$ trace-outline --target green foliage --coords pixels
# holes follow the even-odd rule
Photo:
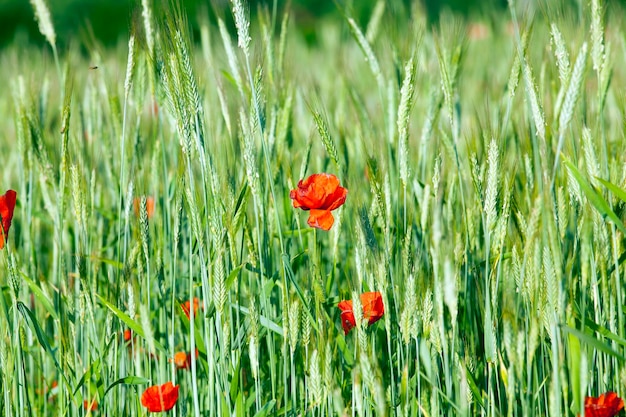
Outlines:
[[[309,44],[292,22],[297,10],[279,10],[232,0],[232,16],[199,20],[199,44],[192,43],[191,21],[181,10],[141,1],[130,37],[111,49],[46,46],[28,47],[16,42],[0,53],[0,76],[9,81],[0,94],[3,161],[2,190],[15,189],[19,198],[5,247],[0,252],[0,407],[2,415],[84,415],[83,400],[97,400],[99,415],[146,415],[139,399],[146,386],[173,381],[181,387],[174,415],[359,415],[484,415],[489,416],[578,415],[586,397],[613,390],[624,396],[626,345],[624,270],[625,201],[624,74],[611,70],[625,65],[618,19],[596,0],[582,9],[547,10],[533,19],[518,8],[484,22],[463,23],[446,15],[432,28],[420,3],[377,2],[365,19],[348,3],[339,20],[319,20],[317,44]],[[349,191],[330,231],[312,230],[289,196],[300,179],[321,171],[335,174]],[[353,330],[344,335],[338,302],[351,299],[357,312],[363,291],[380,291],[385,315],[372,325],[357,313]],[[188,369],[177,369],[175,353],[189,353]]]

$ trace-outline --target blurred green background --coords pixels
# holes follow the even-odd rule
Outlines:
[[[95,41],[104,45],[114,44],[122,37],[125,41],[134,13],[140,10],[141,0],[47,0],[52,16],[59,44],[62,48],[70,39],[91,43]],[[315,39],[316,23],[321,19],[341,19],[341,9],[348,9],[352,15],[359,19],[361,24],[366,24],[376,0],[290,0],[290,7],[296,27],[311,39]],[[43,43],[44,39],[39,33],[30,0],[0,0],[0,47],[15,40],[33,43]],[[507,8],[507,0],[420,0],[431,22],[436,22],[442,10],[450,10],[461,16],[470,17],[481,15],[488,18]],[[229,0],[180,0],[186,11],[192,26],[201,16],[213,20],[217,14],[227,20],[231,19],[229,8],[230,4]],[[515,0],[517,6],[523,8],[533,7],[541,13],[547,9],[569,7],[580,10],[588,5],[586,0]],[[408,13],[412,0],[387,0],[387,8],[400,15]],[[252,15],[263,5],[273,9],[274,0],[257,1],[253,0],[249,2]],[[276,8],[280,11],[284,10],[288,0],[276,0]],[[626,0],[608,0],[614,4],[625,4]],[[151,0],[157,5],[170,0]]]
[[[141,0],[47,0],[52,16],[59,43],[62,47],[70,39],[78,39],[84,41],[96,40],[105,45],[109,45],[126,36],[134,12],[140,8]],[[330,0],[292,0],[290,5],[296,26],[305,33],[315,32],[315,25],[319,18],[341,18],[339,8],[349,8],[353,15],[365,22],[375,4],[375,0],[334,1]],[[43,43],[43,39],[38,30],[30,0],[0,0],[0,47],[16,39],[36,43]],[[440,10],[448,8],[463,14],[478,11],[501,9],[506,6],[506,0],[421,0],[430,17],[435,20]],[[212,19],[216,14],[230,19],[229,0],[181,0],[192,24],[196,21],[199,15],[205,15]],[[408,14],[410,0],[388,0],[388,6],[401,14],[404,8]],[[272,0],[250,2],[250,9],[253,15],[260,5],[266,5],[271,9],[274,4]],[[278,11],[283,10],[288,1],[280,0],[276,2]],[[157,0],[154,4],[159,4],[162,0]]]

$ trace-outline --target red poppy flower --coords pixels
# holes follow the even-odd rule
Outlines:
[[[307,223],[312,227],[328,231],[332,226],[334,222],[334,218],[330,212],[344,204],[348,190],[340,186],[339,180],[335,175],[323,173],[321,174],[314,174],[303,180],[300,180],[296,189],[290,191],[290,197],[293,201],[294,208],[300,208],[304,210],[310,210],[310,214]]]
[[[0,250],[4,247],[6,238],[8,234],[11,224],[16,203],[16,192],[13,190],[8,190],[4,195],[0,196],[0,215],[2,222],[2,230],[0,234]]]
[[[154,211],[155,202],[153,197],[149,196],[147,197],[146,198],[146,207],[147,215],[148,219],[152,218]],[[141,198],[140,197],[136,197],[133,201],[134,211],[136,216],[139,217],[140,215],[141,202]]]
[[[53,380],[47,389],[40,389],[36,390],[37,394],[40,395],[46,395],[48,400],[46,401],[51,402],[55,401],[59,390],[57,381]]]
[[[624,409],[624,403],[623,399],[619,398],[615,392],[608,392],[597,397],[585,397],[585,417],[613,417],[619,414],[620,410]]]
[[[177,369],[189,369],[191,366],[191,354],[186,352],[177,352],[174,356],[173,361]],[[199,354],[197,347],[195,350],[195,355],[197,359]]]
[[[363,310],[363,320],[367,321],[368,325],[371,325],[380,319],[384,313],[384,307],[381,292],[367,292],[360,295],[360,298]],[[356,326],[356,323],[353,310],[352,300],[346,300],[339,302],[338,306],[341,311],[341,320],[345,335],[348,334],[351,329]]]
[[[124,342],[130,342],[132,337],[132,331],[129,329],[127,329],[123,331],[123,338]]]
[[[187,317],[188,318],[190,318],[190,308],[191,304],[189,300],[188,300],[181,304],[183,311]],[[200,303],[198,298],[194,296],[193,301],[193,305],[194,317],[198,316],[197,315],[198,308],[200,307]]]
[[[96,411],[98,406],[98,404],[96,400],[94,399],[90,401],[86,400],[84,400],[84,409],[87,411]]]
[[[175,386],[170,382],[166,382],[165,384],[148,387],[141,396],[141,402],[143,406],[147,408],[149,412],[162,412],[171,410],[177,402],[179,394],[179,385]]]

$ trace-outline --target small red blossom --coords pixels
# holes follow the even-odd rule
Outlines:
[[[154,198],[150,196],[149,196],[147,197],[146,198],[146,210],[148,219],[152,218],[154,212],[155,202]],[[141,203],[141,199],[140,197],[136,197],[133,201],[134,211],[136,216],[140,218]]]
[[[96,400],[94,399],[90,401],[86,400],[85,399],[83,404],[86,411],[96,411],[98,406],[98,404]]]
[[[130,342],[132,338],[132,331],[129,329],[125,329],[123,332],[123,338],[124,342]]]
[[[363,320],[367,321],[367,325],[372,325],[382,317],[384,313],[384,308],[382,296],[380,292],[367,292],[360,295],[363,312]],[[356,323],[353,310],[353,305],[352,300],[344,300],[338,303],[338,307],[341,311],[341,320],[345,335],[347,335],[352,328],[356,326]]]
[[[11,224],[16,203],[16,192],[13,190],[8,190],[4,195],[0,196],[0,215],[2,226],[2,230],[0,230],[0,249],[4,248],[6,238],[7,238]]]
[[[293,207],[302,209],[310,212],[308,222],[309,226],[327,231],[331,228],[334,222],[334,218],[331,212],[345,203],[348,190],[340,185],[338,178],[332,174],[320,173],[322,174],[314,174],[303,180],[300,180],[296,189],[290,191],[290,197],[293,201]]]
[[[181,304],[181,307],[187,318],[190,318],[190,308],[191,304],[189,300],[188,300]],[[198,298],[194,296],[193,301],[193,307],[194,317],[198,316],[197,315],[198,308],[200,307],[200,302]]]
[[[137,337],[131,329],[125,329],[121,334],[122,341],[123,345],[127,348],[128,355],[131,356],[136,353],[140,352],[139,346],[137,343]]]
[[[45,395],[47,398],[47,402],[52,402],[57,399],[56,398],[59,390],[57,381],[53,380],[48,387],[36,389],[36,393],[39,395]]]
[[[613,417],[619,414],[620,410],[624,409],[624,401],[614,392],[608,392],[597,397],[585,397],[585,417]]]
[[[177,369],[185,370],[186,369],[190,369],[191,365],[191,353],[179,351],[174,356],[173,361]],[[197,348],[195,350],[195,357],[198,358],[199,352]]]
[[[175,386],[170,382],[166,382],[165,384],[148,387],[141,396],[141,404],[148,409],[149,412],[162,412],[171,410],[175,405],[178,399],[179,393],[179,385]]]

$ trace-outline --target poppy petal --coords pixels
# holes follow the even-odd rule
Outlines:
[[[307,223],[312,227],[320,229],[327,231],[331,228],[334,223],[334,218],[329,210],[323,210],[311,209],[309,217]]]
[[[143,406],[147,408],[149,412],[162,412],[171,410],[175,405],[178,399],[179,393],[179,386],[173,386],[172,382],[166,382],[165,384],[148,387],[141,396],[141,402]]]
[[[85,399],[83,403],[85,411],[96,411],[98,407],[98,404],[96,400],[94,399],[90,401],[86,400]]]
[[[331,200],[339,186],[339,181],[336,176],[329,174],[314,174],[309,178],[312,178],[311,187],[316,199],[318,203],[318,208],[327,208],[332,202]]]
[[[317,208],[330,210],[334,210],[344,203],[347,194],[347,190],[340,186],[338,178],[334,175],[330,174],[312,174],[313,180],[312,187],[317,203]]]
[[[384,312],[384,307],[382,299],[382,296],[380,292],[370,292],[361,294],[361,302],[363,306],[363,317],[367,320],[369,325],[373,324],[377,321],[383,316]]]
[[[344,332],[347,335],[352,328],[356,326],[355,318],[353,313],[352,300],[346,300],[339,302],[338,306],[341,311],[341,321]]]
[[[154,197],[148,196],[144,198],[146,198],[146,209],[147,217],[148,219],[152,218],[154,212],[154,208],[155,204]],[[140,217],[141,207],[141,197],[137,197],[133,199],[134,212],[137,217]]]
[[[177,369],[185,370],[186,369],[190,369],[191,365],[192,358],[190,353],[184,352],[179,352],[175,353],[173,360],[169,360],[174,363]],[[197,348],[195,350],[195,357],[198,358],[199,352]]]
[[[363,309],[362,314],[363,319],[366,320],[368,325],[372,325],[384,315],[384,306],[381,292],[367,292],[360,295],[361,304]],[[354,327],[356,326],[356,321],[354,315],[352,300],[343,300],[338,303],[338,307],[341,311],[341,321],[344,332],[346,334]]]
[[[123,333],[123,338],[125,342],[129,342],[131,340],[132,336],[132,331],[129,329],[125,329]]]
[[[8,235],[11,224],[16,203],[16,192],[13,190],[8,190],[4,195],[0,196],[0,215],[2,222],[2,230],[0,236],[0,250],[4,247],[5,243],[5,239]]]
[[[312,208],[318,208],[322,205],[320,199],[324,198],[320,194],[315,184],[311,179],[317,174],[315,174],[305,180],[299,180],[297,189],[291,191],[290,196],[294,201],[294,208],[301,208],[305,210],[308,210]]]
[[[175,365],[177,369],[188,369],[188,356],[186,352],[176,352],[173,359]]]
[[[191,304],[189,300],[188,300],[181,304],[181,308],[189,320],[190,318],[190,314]],[[200,305],[199,299],[195,296],[193,299],[193,307],[194,317],[197,317],[197,312]]]
[[[608,393],[602,394],[598,397],[585,397],[585,416],[590,417],[615,417],[624,407],[624,403],[623,399],[619,398],[616,393],[612,392],[606,392]]]
[[[337,187],[329,195],[326,200],[327,209],[332,211],[344,204],[347,196],[348,191],[346,188],[342,187],[337,184]]]
[[[302,208],[306,210],[308,210],[307,208],[303,207],[303,204],[298,194],[298,189],[295,189],[290,191],[290,197],[293,201],[293,207],[296,208]]]
[[[290,197],[293,201],[294,208],[300,208],[304,210],[321,210],[329,212],[336,209],[345,203],[347,193],[347,189],[341,187],[338,178],[332,174],[320,173],[322,174],[314,174],[303,180],[300,180],[296,189],[290,191]],[[315,227],[310,223],[315,219],[309,219],[309,224]],[[329,230],[324,227],[318,227],[325,230]]]

